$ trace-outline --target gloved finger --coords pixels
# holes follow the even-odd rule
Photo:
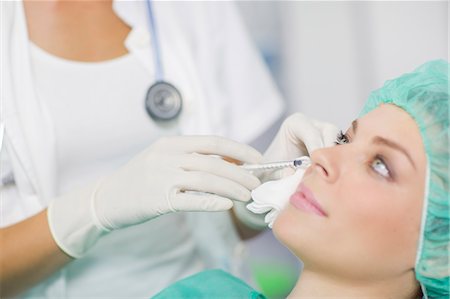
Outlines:
[[[250,146],[233,141],[222,137],[214,136],[180,136],[178,137],[170,137],[164,138],[162,142],[164,146],[159,145],[165,149],[163,150],[171,152],[198,153],[208,155],[217,155],[230,158],[247,163],[259,163],[262,159],[262,154]]]
[[[176,186],[182,191],[194,191],[210,193],[225,197],[234,200],[243,201],[245,202],[251,199],[251,195],[250,191],[241,185],[233,181],[205,172],[193,171],[185,172],[177,185]]]
[[[337,139],[337,136],[339,132],[339,128],[334,125],[330,123],[323,122],[319,122],[315,121],[314,124],[318,127],[321,132],[322,140],[324,148],[325,147],[329,147],[334,145]]]
[[[175,211],[212,211],[210,212],[218,211],[222,211],[229,210],[233,206],[233,202],[229,199],[217,195],[204,193],[179,192],[175,194],[172,198],[170,203]]]
[[[260,180],[256,176],[234,164],[221,159],[217,157],[207,156],[199,154],[190,154],[183,157],[180,162],[180,167],[187,171],[198,171],[210,173],[215,175],[221,177],[228,179],[237,183],[243,186],[249,190],[253,190],[261,184]]]
[[[316,149],[323,147],[323,142],[321,136],[321,132],[317,126],[315,126],[311,120],[305,116],[299,113],[297,113],[290,116],[286,121],[285,128],[287,131],[288,136],[290,136],[292,143],[297,144],[304,144],[309,154]]]
[[[300,113],[296,113],[289,118],[289,129],[293,129],[290,132],[299,139],[303,141],[309,153],[319,148],[332,146],[336,140],[336,137],[339,131],[337,127],[330,123],[318,121],[307,117]]]

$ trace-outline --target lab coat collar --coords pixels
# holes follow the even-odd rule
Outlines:
[[[32,185],[21,189],[39,195],[41,205],[45,205],[44,198],[49,198],[54,192],[52,167],[47,164],[51,153],[46,146],[48,134],[47,120],[36,112],[40,110],[34,93],[34,89],[31,78],[28,48],[28,37],[26,26],[23,2],[10,2],[6,5],[2,2],[3,9],[9,10],[3,14],[7,16],[2,21],[3,40],[2,45],[3,74],[9,74],[1,79],[4,83],[2,101],[3,105],[2,120],[5,124],[5,138],[11,153],[9,158],[16,160],[11,163],[23,169],[14,172],[26,174],[26,180],[15,177],[17,186]],[[40,181],[45,179],[47,182]],[[20,115],[17,111],[21,111]]]

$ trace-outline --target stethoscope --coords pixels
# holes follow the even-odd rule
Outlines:
[[[152,39],[153,52],[156,74],[156,79],[154,84],[149,87],[145,99],[145,107],[149,116],[156,121],[160,122],[173,120],[178,117],[182,109],[182,98],[180,93],[175,86],[165,81],[163,75],[163,70],[159,46],[152,8],[150,0],[147,0],[148,15],[150,31]],[[0,189],[14,183],[14,177],[11,171],[0,176]],[[1,153],[4,145],[5,133],[5,128],[4,123],[0,122],[0,153]]]
[[[146,0],[147,4],[150,33],[152,40],[152,44],[154,61],[156,78],[155,83],[149,87],[145,99],[145,107],[148,114],[153,120],[161,122],[164,121],[168,121],[176,119],[179,115],[182,109],[182,98],[181,94],[175,86],[164,80],[162,61],[159,42],[158,39],[155,21],[153,13],[151,0]]]

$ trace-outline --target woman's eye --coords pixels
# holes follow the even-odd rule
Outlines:
[[[347,135],[342,132],[344,131],[340,131],[337,136],[336,139],[335,143],[336,145],[340,145],[344,144],[349,143],[349,139]]]
[[[385,163],[382,158],[378,157],[377,157],[372,161],[371,165],[372,169],[380,175],[386,178],[390,178],[391,176],[391,174]]]

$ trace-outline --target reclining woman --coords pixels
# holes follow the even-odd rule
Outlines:
[[[289,298],[325,298],[335,297],[350,298],[449,298],[450,245],[449,174],[449,64],[441,60],[426,63],[413,72],[386,82],[384,86],[371,94],[360,116],[345,134],[339,134],[336,146],[315,150],[310,155],[312,164],[306,171],[295,193],[290,196],[289,202],[276,219],[273,228],[276,238],[304,262],[304,269]],[[200,273],[177,283],[159,293],[155,298],[237,298],[256,298],[264,296],[237,279],[221,271],[214,270]]]

